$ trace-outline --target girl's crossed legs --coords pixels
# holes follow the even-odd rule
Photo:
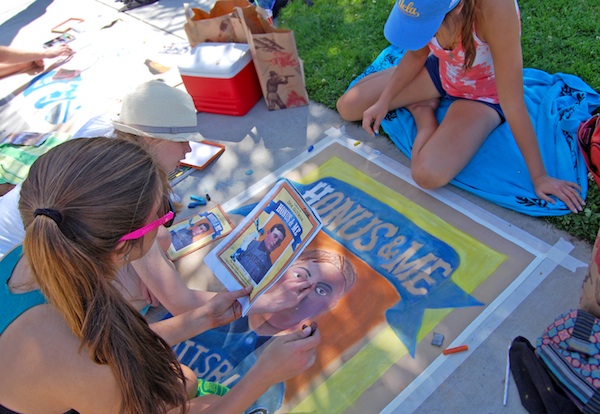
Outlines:
[[[411,166],[411,173],[416,183],[423,188],[432,189],[443,186],[450,181],[468,164],[492,130],[498,126],[502,120],[497,110],[481,102],[462,99],[457,99],[452,102],[442,122],[438,125],[435,114],[441,95],[425,66],[416,77],[390,102],[389,110],[405,107],[414,117],[417,129],[417,135],[413,144]],[[378,100],[383,90],[388,85],[396,67],[371,74],[360,80],[337,101],[337,108],[342,118],[352,121],[361,121],[364,112]]]
[[[415,119],[417,134],[412,149],[411,174],[416,183],[423,188],[432,189],[443,186],[456,177],[474,156],[492,130],[500,124],[501,120],[497,111],[488,105],[475,101],[459,99],[451,103],[442,121],[438,126],[434,111],[437,106],[437,100],[434,105],[429,101],[413,104],[407,107]]]

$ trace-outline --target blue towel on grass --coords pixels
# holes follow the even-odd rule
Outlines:
[[[588,119],[593,111],[600,106],[600,95],[576,76],[559,73],[552,75],[536,69],[525,68],[523,72],[526,104],[536,132],[544,164],[550,176],[578,183],[582,189],[582,194],[585,200],[588,187],[587,170],[583,157],[577,145],[576,132],[580,123]],[[506,122],[493,131],[472,160],[451,183],[463,189],[502,206],[532,216],[556,216],[571,213],[565,204],[557,199],[554,205],[537,197],[523,158]],[[406,156],[410,157],[416,129],[412,116],[405,108],[389,112],[381,124],[383,129]],[[393,46],[388,46],[367,69],[352,82],[350,86],[366,75],[397,65],[404,52]],[[450,102],[443,99],[437,111],[438,122],[444,117]]]

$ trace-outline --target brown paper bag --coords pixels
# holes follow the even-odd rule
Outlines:
[[[192,48],[200,43],[207,42],[227,43],[228,42],[245,43],[245,34],[239,34],[243,39],[240,40],[234,30],[232,23],[232,19],[238,19],[234,8],[242,8],[255,7],[246,0],[218,0],[209,13],[197,8],[190,8],[189,3],[184,3],[184,7],[186,18],[184,29]]]
[[[309,100],[305,84],[303,65],[298,54],[293,31],[276,28],[258,14],[255,7],[236,8],[239,20],[232,20],[234,29],[241,41],[245,41],[249,44],[255,66],[268,109],[273,110],[308,105]],[[242,33],[245,33],[245,39],[241,39]]]

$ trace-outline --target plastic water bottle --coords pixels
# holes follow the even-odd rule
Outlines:
[[[257,12],[259,13],[267,20],[272,24],[273,24],[273,9],[275,2],[275,0],[255,0],[254,2],[257,7]]]

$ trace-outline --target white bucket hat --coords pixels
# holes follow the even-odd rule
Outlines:
[[[127,133],[180,142],[189,141],[200,141],[204,138],[198,131],[196,112],[192,97],[186,92],[170,86],[161,81],[153,80],[141,84],[123,97],[121,111],[118,119],[113,121],[114,129]]]

